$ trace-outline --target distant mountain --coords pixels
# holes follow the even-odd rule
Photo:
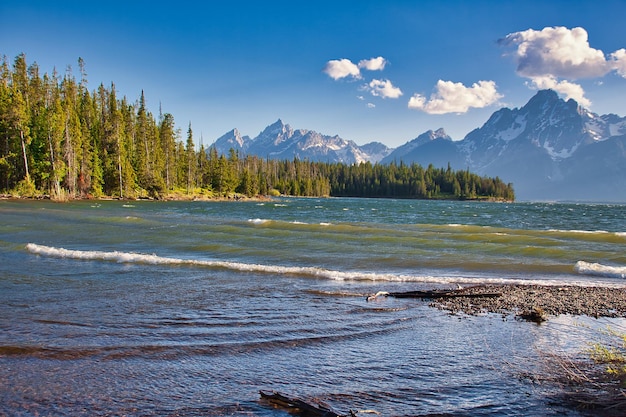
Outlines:
[[[392,150],[382,143],[380,142],[373,142],[360,146],[360,148],[365,154],[369,156],[368,161],[374,163],[379,162],[389,155]]]
[[[223,154],[227,155],[231,148],[232,149],[242,151],[245,153],[249,144],[251,140],[249,136],[242,136],[238,130],[239,129],[233,129],[217,139],[213,145],[216,149],[219,154]]]
[[[416,138],[397,148],[380,162],[384,164],[394,162],[398,163],[402,161],[406,163],[410,163],[414,162],[426,167],[431,164],[437,167],[445,167],[449,163],[455,166],[461,166],[463,161],[462,155],[450,136],[447,135],[443,128],[434,131],[430,130],[420,135]]]
[[[573,100],[563,101],[552,89],[538,92],[526,105],[518,109],[504,108],[494,113],[482,127],[471,132],[457,145],[464,157],[466,165],[475,172],[486,175],[499,176],[506,181],[514,183],[518,198],[525,199],[560,200],[591,200],[626,201],[626,156],[620,136],[626,134],[626,119],[613,115],[600,116],[585,109]]]
[[[231,148],[243,152],[244,154],[275,159],[291,159],[295,157],[312,161],[339,162],[350,164],[371,161],[376,162],[385,157],[392,150],[381,143],[374,142],[360,147],[352,141],[344,139],[336,135],[332,136],[324,135],[311,130],[295,129],[279,120],[265,128],[259,135],[252,139],[247,136],[241,136],[236,128],[216,140],[214,145],[219,153],[226,154]]]
[[[503,108],[493,113],[484,124],[459,141],[454,141],[441,129],[426,132],[396,149],[391,149],[377,141],[360,147],[352,141],[303,129],[295,130],[280,120],[269,126],[253,139],[242,135],[235,129],[220,137],[214,145],[221,154],[233,148],[246,154],[272,158],[289,159],[296,157],[313,161],[341,162],[350,164],[368,161],[385,163],[416,162],[424,166],[446,167],[449,163],[454,170],[468,169],[472,172],[501,179],[514,184],[517,198],[521,200],[551,200],[626,201],[626,118],[612,114],[598,115],[580,106],[573,100],[563,101],[553,90],[541,90],[525,106],[513,109]]]

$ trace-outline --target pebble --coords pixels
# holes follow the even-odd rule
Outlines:
[[[431,302],[431,306],[454,313],[464,313],[470,315],[476,315],[488,313],[498,313],[506,316],[512,314],[523,317],[531,312],[539,313],[543,316],[574,315],[584,315],[597,318],[602,317],[614,317],[626,318],[626,288],[587,287],[575,286],[506,285],[481,285],[464,289],[468,294],[489,293],[501,293],[500,297],[492,298],[460,297],[435,299]]]

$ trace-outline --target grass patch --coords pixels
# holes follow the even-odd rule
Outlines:
[[[593,342],[589,344],[589,348],[583,352],[583,356],[575,359],[552,353],[545,354],[547,366],[547,374],[545,379],[556,383],[562,387],[562,393],[560,399],[578,409],[590,411],[595,416],[605,417],[626,416],[626,332],[619,332],[608,328],[599,331],[598,338],[602,342]]]

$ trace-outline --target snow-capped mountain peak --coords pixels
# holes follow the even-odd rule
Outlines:
[[[277,146],[283,142],[289,139],[293,136],[294,132],[290,125],[286,124],[279,118],[276,122],[266,127],[253,141],[253,145],[256,146],[262,145],[263,146],[270,146],[270,144]]]
[[[367,145],[360,147],[352,141],[344,139],[337,135],[333,136],[324,135],[315,131],[303,129],[294,129],[280,119],[268,126],[253,139],[238,141],[234,140],[236,129],[224,135],[215,142],[220,145],[218,151],[222,153],[229,152],[223,147],[228,145],[249,155],[279,159],[291,159],[295,157],[312,161],[343,162],[349,164],[380,160],[390,152],[389,148],[381,144],[379,146]]]
[[[247,149],[251,140],[249,136],[242,136],[239,131],[239,130],[235,128],[230,131],[226,133],[216,140],[213,146],[215,147],[218,153],[223,154],[227,154],[231,148],[237,150],[245,152]]]
[[[383,163],[387,163],[404,159],[405,156],[410,155],[421,147],[433,141],[438,140],[452,141],[443,128],[440,128],[434,131],[429,130],[421,134],[417,137],[392,151],[387,157],[382,160]]]

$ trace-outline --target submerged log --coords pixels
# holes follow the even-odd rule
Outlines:
[[[318,405],[311,404],[297,398],[288,396],[277,392],[270,392],[260,391],[261,399],[273,406],[273,407],[283,409],[293,415],[305,417],[341,417],[355,416],[357,415],[351,410],[348,415],[339,414],[329,408]]]
[[[367,301],[373,300],[380,296],[389,296],[397,298],[419,298],[426,299],[449,298],[456,298],[460,297],[471,298],[496,298],[501,296],[502,294],[498,292],[472,293],[466,292],[466,289],[459,289],[457,290],[422,290],[402,292],[389,292],[381,291],[372,296],[367,297]]]
[[[453,298],[457,297],[476,298],[496,298],[502,295],[499,293],[470,293],[460,292],[463,290],[446,291],[434,290],[432,291],[414,291],[395,293],[390,293],[390,297],[391,296],[398,298],[426,298],[430,299],[439,298]]]

